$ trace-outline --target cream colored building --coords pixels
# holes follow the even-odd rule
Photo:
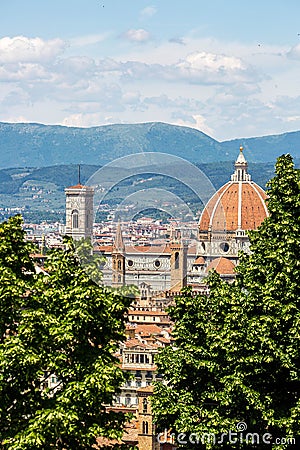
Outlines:
[[[69,187],[65,189],[66,199],[66,223],[65,234],[72,237],[75,241],[84,238],[92,238],[93,234],[94,210],[93,204],[94,198],[94,189],[88,186],[84,186],[79,183],[79,184]]]

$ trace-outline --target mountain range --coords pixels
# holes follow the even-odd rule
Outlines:
[[[300,158],[300,131],[290,132],[279,135],[237,139],[221,142],[216,140],[196,129],[157,122],[134,124],[118,124],[86,128],[79,128],[51,125],[20,123],[6,123],[0,122],[0,169],[16,167],[42,167],[66,164],[78,164],[103,165],[118,158],[134,153],[147,152],[162,152],[185,158],[192,163],[211,163],[223,161],[235,161],[240,145],[244,146],[246,159],[253,162],[275,162],[276,157],[284,153],[290,153],[296,158]]]
[[[21,212],[27,221],[64,221],[64,211],[65,205],[64,188],[78,182],[78,163],[81,167],[81,182],[86,183],[101,166],[123,156],[145,152],[160,152],[181,157],[195,164],[210,180],[216,189],[228,181],[233,171],[233,165],[242,144],[245,149],[245,155],[249,163],[249,171],[256,182],[263,187],[273,175],[276,157],[283,153],[291,153],[295,158],[296,167],[300,166],[300,131],[277,135],[220,142],[195,129],[161,123],[153,123],[103,126],[90,128],[73,128],[35,124],[16,124],[0,123],[0,219],[4,219],[17,212]],[[115,178],[117,171],[122,182],[117,184],[105,198],[105,202],[112,207],[121,203],[124,198],[128,198],[140,189],[165,189],[187,202],[193,211],[197,211],[201,206],[195,196],[182,183],[153,171],[151,166],[145,168],[145,173],[132,177],[124,164],[124,159],[109,169],[108,176],[111,172]],[[133,158],[129,164],[134,164],[137,158]],[[174,169],[178,162],[174,161]]]

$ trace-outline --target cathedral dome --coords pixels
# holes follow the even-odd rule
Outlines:
[[[252,230],[256,229],[268,215],[268,211],[265,202],[267,197],[263,189],[251,180],[251,176],[247,172],[248,165],[243,153],[243,149],[241,146],[239,155],[235,163],[235,172],[231,177],[231,181],[222,186],[212,197],[206,205],[199,222],[199,235],[209,232],[217,232],[234,234],[239,231]]]
[[[218,257],[220,258],[216,258],[208,264],[207,269],[207,271],[214,269],[217,273],[225,275],[233,275],[235,271],[235,267],[234,263],[227,258],[223,257]]]

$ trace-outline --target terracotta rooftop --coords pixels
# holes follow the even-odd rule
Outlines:
[[[207,232],[210,228],[212,232],[214,231],[225,231],[234,232],[238,230],[255,230],[269,214],[265,203],[267,196],[262,188],[252,181],[247,169],[248,165],[243,153],[243,149],[241,146],[240,152],[235,164],[235,170],[230,181],[221,187],[211,198],[205,207],[199,222],[199,232]]]
[[[227,258],[223,257],[219,257],[210,262],[207,268],[207,271],[214,269],[217,273],[225,275],[233,275],[235,272],[235,267],[234,263]]]
[[[193,263],[193,264],[197,264],[200,265],[205,264],[205,261],[203,257],[202,256],[198,256],[194,262]]]
[[[94,248],[94,250],[99,252],[106,253],[112,253],[113,249],[113,245],[96,245]]]
[[[219,189],[214,196],[210,199],[203,212],[200,219],[199,226],[200,231],[207,231],[210,226],[212,231],[235,231],[239,229],[246,230],[253,230],[257,228],[268,215],[267,209],[265,201],[268,198],[262,188],[252,181],[246,181],[244,182],[229,182]]]
[[[68,187],[67,189],[81,189],[87,187],[79,183],[73,186]]]
[[[171,253],[171,250],[168,244],[166,245],[134,245],[136,246],[130,245],[126,245],[126,253],[132,254],[141,253],[161,254],[166,253]]]
[[[138,325],[135,329],[136,334],[160,334],[162,330],[158,325],[142,324],[144,325]]]
[[[170,339],[168,339],[164,337],[157,337],[156,340],[160,342],[168,344],[170,343]]]
[[[124,343],[127,348],[141,347],[142,348],[156,348],[156,345],[146,344],[142,343],[142,342],[135,338],[131,338],[133,339],[129,339],[126,341]]]
[[[162,311],[149,311],[133,310],[129,310],[128,313],[128,315],[133,315],[150,316],[168,316],[168,314],[166,312]]]

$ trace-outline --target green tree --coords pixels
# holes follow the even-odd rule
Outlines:
[[[102,284],[102,274],[101,269],[105,262],[105,258],[98,254],[93,252],[93,246],[90,238],[82,238],[77,241],[73,241],[76,250],[76,254],[79,258],[80,264],[88,275],[94,282],[98,284]]]
[[[268,184],[268,207],[270,215],[257,230],[249,233],[251,254],[241,254],[235,282],[231,285],[225,284],[215,272],[208,277],[209,296],[193,296],[190,290],[183,292],[169,312],[175,322],[174,347],[162,349],[157,360],[159,372],[164,372],[166,383],[157,383],[153,400],[153,408],[159,428],[168,428],[176,434],[186,432],[184,448],[234,448],[232,439],[238,438],[237,448],[253,447],[252,439],[260,442],[253,448],[271,448],[262,440],[272,441],[272,448],[281,449],[288,448],[290,443],[275,439],[288,438],[298,438],[300,431],[300,204],[300,172],[294,168],[292,158],[287,154],[278,159],[276,166],[276,175]],[[189,437],[190,432],[192,441],[201,440],[198,444],[191,443]],[[258,437],[249,435],[246,440],[247,433],[257,433]],[[230,438],[229,431],[238,433]]]
[[[66,251],[54,250],[47,259],[46,274],[35,274],[30,254],[31,248],[24,240],[20,217],[15,217],[0,225],[0,325],[1,329],[0,342],[0,447],[5,450],[46,449],[92,449],[96,443],[96,437],[121,438],[123,424],[128,418],[124,414],[114,412],[109,409],[115,394],[126,379],[114,355],[118,342],[124,338],[124,315],[131,300],[94,283],[80,266],[72,242],[68,241]]]

